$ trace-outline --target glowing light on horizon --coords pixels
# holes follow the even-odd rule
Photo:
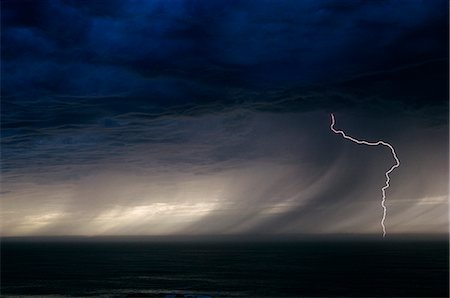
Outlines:
[[[342,135],[343,138],[350,140],[358,144],[362,144],[370,146],[376,146],[381,145],[389,147],[396,162],[385,174],[386,179],[385,186],[381,188],[382,196],[381,204],[383,211],[383,215],[381,220],[381,224],[383,232],[383,237],[387,236],[386,235],[386,230],[385,223],[387,212],[387,208],[385,204],[386,200],[386,190],[390,185],[390,179],[389,174],[396,168],[400,166],[400,162],[396,154],[393,146],[386,142],[382,141],[373,142],[369,142],[364,140],[358,140],[350,136],[346,135],[344,131],[340,130],[336,130],[334,127],[335,123],[335,117],[331,112],[331,123],[330,128],[334,133]]]

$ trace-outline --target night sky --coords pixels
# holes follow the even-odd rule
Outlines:
[[[388,234],[446,233],[448,229],[449,102],[448,97],[448,2],[444,0],[426,1],[316,1],[153,1],[3,0],[2,4],[1,125],[1,147],[2,163],[1,212],[3,236],[43,235],[198,235],[247,234],[251,235],[308,234],[381,234],[381,189],[385,181],[384,173],[395,163],[388,148],[356,145],[330,131],[330,112],[336,116],[336,127],[357,138],[371,141],[384,140],[395,147],[402,165],[392,173],[386,201]]]

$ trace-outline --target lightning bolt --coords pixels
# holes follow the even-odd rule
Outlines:
[[[394,158],[396,162],[385,174],[386,179],[385,186],[381,188],[382,195],[381,206],[383,210],[383,215],[381,220],[381,224],[383,232],[383,237],[387,236],[386,235],[385,218],[386,220],[387,209],[385,204],[386,200],[386,190],[390,185],[390,178],[389,174],[393,172],[393,170],[400,166],[400,162],[397,156],[393,146],[386,142],[382,141],[373,142],[369,142],[364,140],[358,140],[350,136],[346,135],[344,131],[340,130],[336,130],[334,127],[335,123],[335,117],[331,112],[331,123],[330,128],[334,133],[342,135],[343,138],[347,139],[356,143],[371,146],[376,146],[380,145],[387,146],[391,151]]]

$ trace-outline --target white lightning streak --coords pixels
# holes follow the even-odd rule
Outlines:
[[[396,168],[400,166],[400,162],[396,154],[393,146],[388,143],[383,141],[371,142],[358,140],[345,134],[345,132],[341,130],[336,130],[334,127],[335,123],[335,119],[333,114],[331,112],[331,123],[330,128],[334,133],[342,135],[343,138],[350,140],[358,144],[362,144],[366,145],[373,146],[383,145],[389,147],[396,162],[385,174],[386,179],[385,186],[381,188],[382,194],[382,198],[381,205],[383,209],[383,215],[381,220],[381,224],[383,232],[383,237],[387,236],[386,235],[386,228],[384,223],[386,218],[387,210],[385,203],[386,199],[386,190],[390,185],[390,179],[389,174]]]

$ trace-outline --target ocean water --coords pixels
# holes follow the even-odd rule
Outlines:
[[[402,297],[449,297],[449,250],[447,241],[252,241],[218,241],[214,242],[200,241],[111,241],[52,241],[36,239],[32,241],[15,241],[3,240],[1,244],[1,293],[3,297],[188,297]]]

